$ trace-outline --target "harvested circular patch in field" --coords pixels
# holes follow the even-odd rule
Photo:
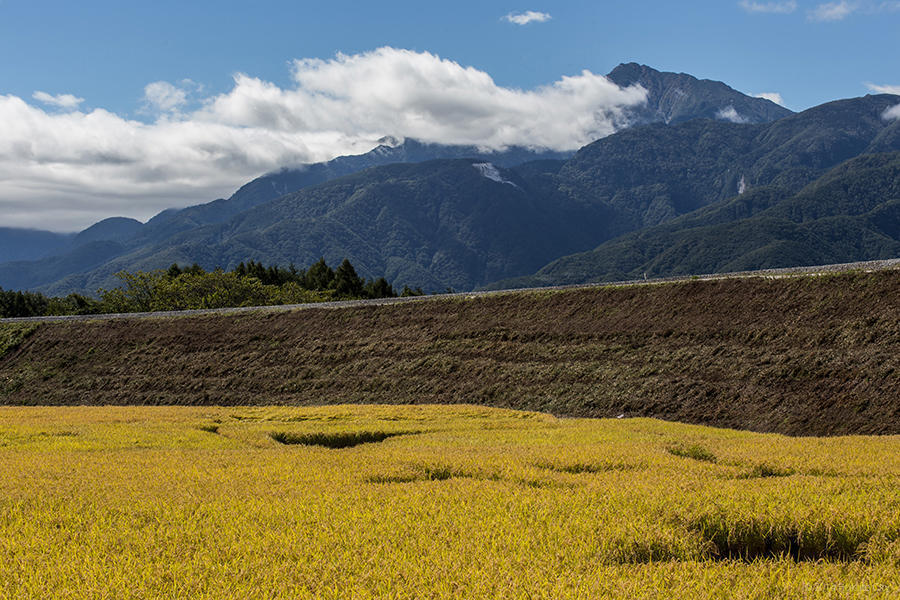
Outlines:
[[[284,445],[294,445],[321,446],[334,449],[347,448],[363,444],[381,442],[389,438],[404,435],[411,435],[419,432],[354,431],[356,432],[313,432],[307,433],[273,432],[268,435],[275,441]]]

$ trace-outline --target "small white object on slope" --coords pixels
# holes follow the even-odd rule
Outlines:
[[[481,173],[484,177],[499,183],[503,183],[518,187],[516,184],[503,178],[496,166],[489,162],[485,163],[474,163],[472,166]]]

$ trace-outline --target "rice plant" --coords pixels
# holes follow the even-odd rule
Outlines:
[[[895,598],[900,596],[900,437],[789,438],[641,419],[608,420],[556,419],[548,415],[466,406],[343,406],[309,408],[125,407],[0,407],[0,598],[250,598],[710,598]],[[326,442],[326,446],[283,446],[300,440]],[[362,442],[331,450],[339,441]]]

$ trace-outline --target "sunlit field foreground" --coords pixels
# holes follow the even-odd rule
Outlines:
[[[900,593],[900,437],[791,438],[636,419],[608,420],[558,419],[542,414],[463,406],[344,406],[316,408],[105,407],[0,408],[0,598],[589,598],[613,597],[743,598],[897,598]]]

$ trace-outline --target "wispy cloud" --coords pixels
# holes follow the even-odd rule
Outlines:
[[[36,91],[32,94],[32,98],[44,104],[65,109],[75,109],[85,100],[70,94],[64,94],[54,95],[41,91]]]
[[[747,123],[748,119],[739,114],[733,106],[729,106],[722,109],[717,112],[716,117],[719,119],[739,124]]]
[[[900,0],[836,0],[829,2],[820,2],[806,12],[808,20],[816,22],[830,22],[843,20],[855,13],[872,15],[888,12],[900,11]],[[740,0],[738,4],[745,12],[757,14],[790,14],[796,12],[800,6],[795,0],[771,1]]]
[[[866,84],[869,89],[874,92],[880,94],[889,94],[900,95],[900,85],[879,85],[868,83],[870,84]]]
[[[189,79],[183,79],[177,85],[164,81],[153,82],[145,86],[141,109],[142,113],[152,115],[163,114],[178,115],[188,104],[191,96],[202,91],[202,86]]]
[[[890,94],[900,96],[900,85],[879,85],[868,83],[867,87],[872,91],[879,94]],[[882,115],[884,120],[891,120],[900,119],[900,103],[887,109]]]
[[[533,22],[546,22],[552,18],[550,14],[542,12],[533,11],[529,10],[524,12],[516,13],[510,13],[503,17],[503,20],[518,25],[526,25]]]
[[[840,1],[820,4],[811,10],[808,16],[810,20],[821,22],[839,21],[844,19],[854,12],[859,8],[858,4],[841,0]]]
[[[781,94],[776,92],[764,92],[760,93],[754,94],[754,97],[761,98],[768,100],[772,102],[781,106],[784,106],[783,98]]]
[[[792,0],[779,2],[758,2],[747,0],[742,0],[738,3],[746,12],[754,13],[790,14],[796,11],[798,6],[796,1]]]
[[[171,112],[179,109],[187,103],[187,92],[165,81],[156,81],[145,86],[143,101],[148,108],[164,112]]]
[[[194,204],[229,195],[242,183],[269,170],[369,151],[385,135],[449,144],[471,144],[498,149],[514,144],[570,150],[610,134],[626,124],[628,108],[646,102],[646,91],[640,87],[620,88],[603,76],[585,71],[527,91],[497,85],[488,73],[427,53],[386,47],[360,54],[298,60],[293,63],[293,84],[284,87],[242,73],[235,76],[232,89],[219,95],[193,98],[187,85],[155,82],[145,88],[144,101],[159,109],[147,123],[102,110],[51,111],[13,95],[0,95],[0,123],[5,124],[0,140],[0,210],[5,225],[73,229],[116,214],[144,219],[169,206]]]

